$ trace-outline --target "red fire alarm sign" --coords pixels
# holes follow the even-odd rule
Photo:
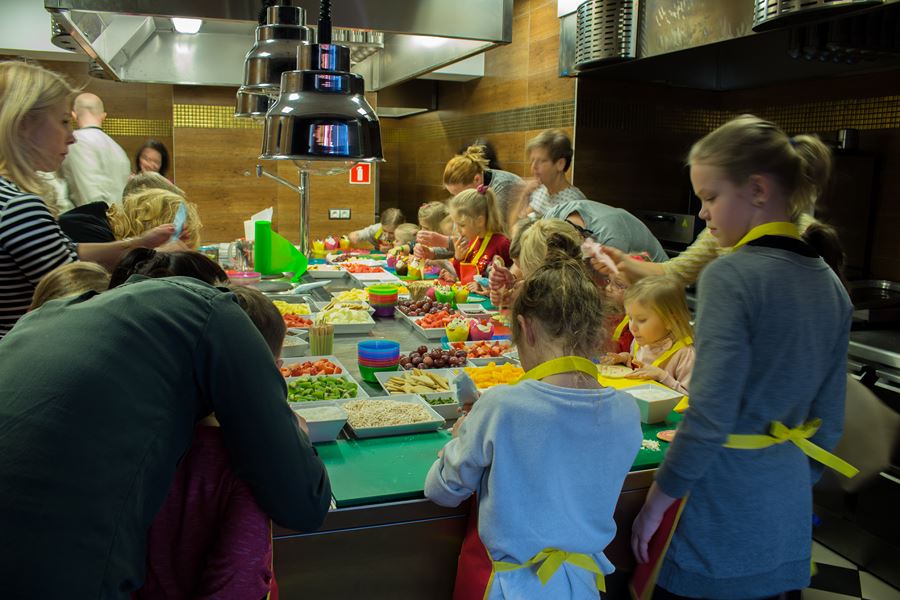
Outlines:
[[[369,163],[361,162],[356,164],[350,169],[349,180],[349,184],[365,184],[367,185],[371,183],[371,164]]]

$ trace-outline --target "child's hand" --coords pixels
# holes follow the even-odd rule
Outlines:
[[[457,438],[459,435],[459,429],[461,425],[465,419],[467,415],[465,414],[461,414],[454,424],[452,428],[452,437]]]
[[[417,243],[414,248],[414,256],[420,259],[426,260],[430,260],[435,258],[435,254],[432,248],[424,245],[420,243]]]
[[[449,247],[449,237],[432,231],[426,231],[422,230],[417,233],[416,240],[417,244],[421,244],[433,247],[442,247],[446,248]]]
[[[657,381],[661,381],[666,375],[666,371],[658,367],[651,365],[643,365],[635,360],[634,365],[637,369],[632,373],[624,376],[628,379],[647,379]]]
[[[468,249],[470,242],[467,238],[460,236],[455,238],[454,245],[454,255],[457,260],[461,262],[465,259],[468,253]]]
[[[625,366],[632,367],[633,363],[631,354],[627,352],[623,352],[619,353],[607,353],[601,362],[608,365],[624,364]]]
[[[465,287],[469,290],[469,292],[474,294],[481,295],[486,295],[488,292],[481,286],[476,282],[472,281],[472,282],[467,283]]]
[[[516,279],[509,269],[504,266],[495,264],[491,269],[489,275],[490,288],[493,290],[502,290],[512,288],[516,281]]]

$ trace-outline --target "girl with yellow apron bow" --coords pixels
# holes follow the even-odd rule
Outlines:
[[[477,277],[486,275],[486,269],[496,255],[502,258],[505,265],[511,265],[509,250],[510,241],[502,232],[502,224],[493,191],[481,185],[478,189],[467,189],[456,195],[450,202],[450,215],[460,236],[472,242],[457,248],[458,253],[451,262],[461,282],[468,284],[473,282]]]
[[[691,404],[632,528],[632,545],[639,562],[652,566],[653,579],[638,597],[645,600],[655,587],[661,598],[771,598],[809,584],[812,510],[811,489],[826,465],[852,477],[855,469],[829,453],[840,437],[844,411],[846,353],[852,306],[840,281],[813,249],[802,241],[790,217],[806,209],[826,180],[815,181],[812,176],[828,173],[829,151],[819,140],[805,136],[791,141],[775,125],[746,115],[728,123],[697,143],[690,154],[692,184],[703,205],[700,214],[721,245],[735,250],[707,266],[699,280],[696,329],[697,360],[691,384]],[[662,545],[653,534],[675,503],[680,503],[677,525]],[[657,554],[648,557],[648,544]]]
[[[687,394],[695,356],[689,314],[683,286],[674,279],[658,276],[642,279],[625,291],[623,300],[627,316],[627,324],[634,337],[630,352],[608,355],[608,362],[616,363],[622,362],[635,364],[638,368],[629,378],[655,380],[677,391]]]
[[[596,366],[589,358],[602,343],[603,309],[599,293],[579,260],[551,252],[546,263],[525,280],[512,308],[512,330],[526,374],[517,384],[488,389],[476,403],[427,476],[424,494],[438,504],[455,506],[477,493],[459,561],[454,600],[474,600],[512,598],[567,600],[596,599],[613,567],[602,552],[615,535],[613,515],[621,486],[642,443],[637,407],[628,395],[599,385]]]

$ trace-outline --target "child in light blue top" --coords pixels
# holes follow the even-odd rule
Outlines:
[[[793,429],[818,418],[822,424],[809,441],[830,452],[842,432],[846,378],[845,369],[851,311],[850,301],[838,278],[812,248],[801,240],[793,223],[796,214],[806,210],[826,183],[830,162],[828,150],[817,138],[802,136],[790,139],[774,125],[749,115],[727,123],[696,144],[690,154],[692,184],[703,205],[700,214],[721,245],[735,250],[706,267],[699,280],[695,334],[696,360],[691,387],[690,407],[633,527],[632,544],[639,562],[647,562],[647,542],[659,526],[662,514],[677,498],[688,497],[659,574],[657,585],[675,596],[726,599],[766,598],[807,587],[810,577],[812,487],[824,467],[806,456],[799,446],[788,441],[753,450],[735,448],[734,436],[766,436],[775,421]]]
[[[456,506],[477,492],[478,532],[491,559],[515,567],[523,565],[547,548],[582,554],[589,565],[606,575],[615,569],[603,553],[616,531],[613,514],[624,480],[642,443],[638,407],[629,395],[600,386],[596,378],[596,366],[588,360],[602,346],[604,317],[599,292],[578,260],[579,250],[574,242],[571,255],[556,249],[549,250],[546,264],[526,279],[513,307],[512,330],[523,366],[527,371],[560,357],[575,356],[579,368],[570,364],[538,374],[513,385],[493,387],[482,395],[428,474],[424,494],[439,505]],[[538,564],[512,570],[495,570],[486,598],[593,599],[598,597],[596,573],[570,561],[562,564],[543,584],[536,572]],[[566,246],[555,239],[550,248]],[[457,580],[468,576],[460,571]]]

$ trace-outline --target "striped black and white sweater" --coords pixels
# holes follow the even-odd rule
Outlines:
[[[54,268],[78,259],[76,244],[63,234],[56,221],[40,197],[23,191],[7,179],[0,177],[0,339],[9,331],[18,319],[26,313],[39,280]]]

